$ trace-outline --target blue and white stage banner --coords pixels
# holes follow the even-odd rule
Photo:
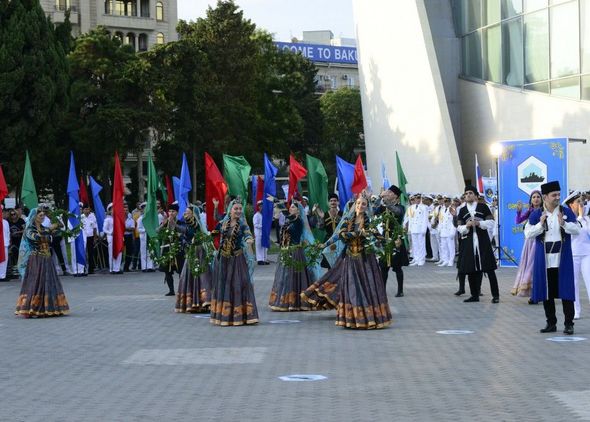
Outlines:
[[[494,177],[482,177],[483,181],[483,188],[485,199],[487,203],[492,203],[493,199],[497,194],[497,179]]]
[[[523,201],[525,212],[528,206],[530,194],[535,190],[540,190],[540,185],[550,181],[559,181],[563,197],[568,191],[568,142],[567,138],[502,141],[502,152],[499,158],[499,217],[501,254],[500,265],[506,267],[513,267],[518,265],[524,241],[524,223],[516,225],[517,201]]]

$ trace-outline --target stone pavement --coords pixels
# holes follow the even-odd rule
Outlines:
[[[483,302],[466,304],[452,294],[457,288],[454,268],[423,267],[406,269],[405,298],[395,298],[395,277],[391,273],[388,291],[395,322],[389,329],[374,331],[351,331],[334,326],[334,311],[295,313],[270,313],[267,304],[275,266],[256,267],[255,288],[261,323],[250,327],[214,327],[206,319],[173,312],[174,299],[162,295],[166,291],[161,273],[134,273],[121,276],[97,275],[84,278],[62,278],[72,315],[54,319],[22,320],[12,315],[20,283],[0,283],[0,421],[265,421],[514,421],[590,420],[590,306],[583,291],[582,319],[575,322],[576,335],[589,340],[563,343],[547,341],[550,336],[537,332],[545,324],[542,305],[530,306],[525,299],[508,295],[516,270],[500,269],[501,304],[490,304],[489,285],[484,284]],[[319,374],[328,378],[313,382],[284,382],[278,377],[293,374]],[[468,330],[474,333],[463,335],[437,334],[442,330]],[[300,320],[292,324],[272,324],[272,320]]]

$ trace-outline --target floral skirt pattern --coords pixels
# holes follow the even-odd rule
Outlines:
[[[530,297],[531,293],[532,285],[533,272],[535,249],[535,238],[530,238],[525,240],[515,281],[510,294],[521,297]]]
[[[50,256],[32,254],[28,261],[26,271],[23,280],[20,294],[17,300],[15,314],[20,315],[40,317],[60,316],[68,314],[69,310],[69,306],[59,279],[54,265]]]
[[[316,310],[328,310],[337,308],[339,299],[339,282],[341,278],[344,262],[344,256],[341,256],[334,262],[334,266],[327,271],[321,278],[312,284],[305,290],[301,294],[301,298],[312,305]]]
[[[220,254],[216,259],[213,271],[211,298],[211,317],[210,322],[215,325],[228,326],[248,325],[258,323],[258,313],[256,305],[253,287],[250,281],[248,265],[243,254],[236,256],[226,257]]]
[[[294,250],[291,257],[292,260],[303,265],[303,271],[292,267],[286,267],[280,262],[278,263],[275,274],[274,282],[271,290],[269,302],[270,308],[274,311],[303,311],[312,310],[313,308],[309,302],[302,299],[301,295],[304,290],[308,288],[313,281],[313,275],[310,269],[305,265],[306,261],[304,248]]]
[[[383,281],[378,263],[374,254],[368,254],[364,256],[344,256],[341,278],[339,284],[339,299],[337,307],[337,314],[336,325],[348,328],[359,329],[369,329],[384,328],[391,324],[392,318]]]
[[[182,313],[196,313],[209,312],[211,303],[211,284],[212,274],[209,270],[195,277],[189,267],[187,261],[185,261],[180,275],[179,284],[176,297],[175,312]],[[204,253],[203,248],[197,248],[196,254],[199,259],[203,259]]]

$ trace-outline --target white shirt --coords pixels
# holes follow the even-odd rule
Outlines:
[[[113,219],[112,215],[106,215],[104,220],[103,227],[103,232],[108,236],[112,236],[114,227],[113,223]]]
[[[10,228],[8,220],[2,219],[3,230],[4,244],[5,249],[8,249],[10,242],[11,239],[10,234]]]
[[[144,216],[143,214],[139,216],[137,220],[137,229],[140,235],[141,236],[145,236],[146,231],[144,226],[143,221]]]
[[[535,237],[541,234],[545,231],[545,242],[555,242],[562,241],[558,217],[559,207],[557,207],[551,212],[546,210],[547,216],[546,221],[548,230],[546,231],[541,221],[534,225],[527,224],[525,227],[525,237],[528,238]],[[546,268],[558,268],[560,260],[561,253],[546,253]],[[563,227],[565,232],[571,235],[579,234],[581,229],[578,222],[571,222],[565,221]],[[564,213],[564,218],[568,217]]]
[[[262,220],[262,213],[258,211],[254,214],[253,218],[253,222],[254,230],[255,237],[262,236],[262,225],[263,227]]]
[[[127,214],[127,217],[125,221],[125,228],[126,230],[124,234],[128,236],[131,235],[133,235],[133,231],[126,231],[129,229],[135,229],[135,221],[132,216],[131,214]]]
[[[428,224],[429,211],[427,205],[421,204],[415,204],[410,207],[409,218],[409,231],[413,234],[425,234],[427,230],[429,223]]]
[[[83,226],[84,236],[86,237],[90,237],[94,236],[94,232],[97,227],[97,221],[94,213],[91,212],[87,217],[84,213],[81,216],[81,221]]]
[[[439,213],[439,223],[438,227],[439,227],[440,236],[446,238],[451,237],[455,237],[456,229],[453,223],[453,216],[450,211],[450,207],[442,207]]]
[[[574,256],[585,256],[590,255],[590,217],[586,216],[576,218],[580,222],[582,226],[578,235],[572,235],[572,252]]]

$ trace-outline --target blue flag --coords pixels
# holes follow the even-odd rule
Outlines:
[[[179,199],[180,191],[180,180],[178,177],[174,176],[172,177],[172,181],[173,187],[175,200],[179,203],[180,203]]]
[[[71,152],[71,158],[67,189],[69,207],[68,208],[69,213],[73,214],[74,216],[69,217],[69,221],[73,228],[80,224],[79,188],[79,184],[77,179],[74,160],[73,152]],[[83,235],[81,230],[75,239],[75,251],[77,264],[86,265],[86,258]],[[77,269],[72,269],[76,272]]]
[[[264,155],[264,173],[265,177],[264,182],[264,192],[262,214],[262,246],[266,248],[270,248],[270,235],[273,218],[274,203],[272,199],[268,199],[268,195],[276,197],[276,183],[275,178],[278,170],[268,158],[266,152]]]
[[[384,162],[382,160],[381,162],[382,184],[384,190],[387,190],[391,185],[391,184],[388,177],[386,167]]]
[[[106,213],[103,204],[99,195],[103,187],[95,181],[91,175],[89,179],[90,181],[90,186],[92,194],[93,201],[94,207],[94,211],[97,221],[98,228],[98,232],[102,232],[103,225]]]
[[[189,199],[189,193],[192,189],[191,178],[189,173],[189,169],[186,156],[183,152],[181,173],[179,183],[179,196],[177,197],[179,208],[179,219],[183,221],[183,215],[185,210],[187,209],[190,202]]]
[[[251,179],[251,185],[252,199],[252,203],[254,211],[255,213],[256,211],[256,202],[257,194],[258,176],[252,174]]]
[[[343,210],[346,204],[352,197],[352,186],[354,179],[355,165],[347,162],[338,156],[336,156],[337,172],[338,192],[340,205],[340,209]]]

